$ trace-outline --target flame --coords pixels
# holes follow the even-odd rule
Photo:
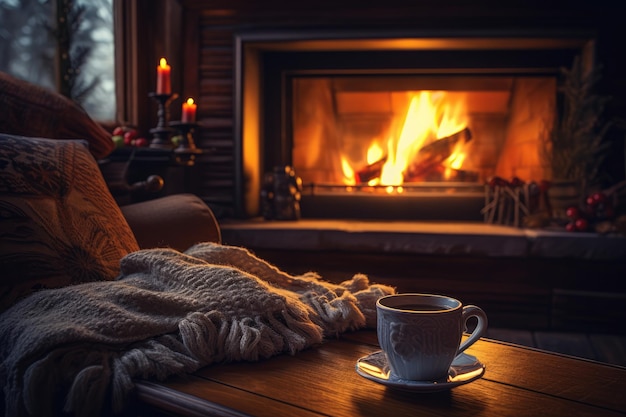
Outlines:
[[[351,168],[350,164],[343,155],[342,157],[341,155],[341,165],[344,178],[344,184],[347,185],[354,185],[356,184],[356,180],[355,171]]]
[[[446,167],[444,173],[444,178],[449,179],[453,175],[453,170],[458,170],[462,168],[463,163],[466,158],[467,154],[465,150],[465,143],[457,143],[452,153],[443,164]]]
[[[168,66],[167,62],[165,58],[160,58],[159,66],[162,68],[167,68]]]
[[[194,102],[193,98],[188,98],[186,102],[189,106],[190,105],[194,104]]]
[[[399,133],[390,135],[386,142],[387,159],[382,168],[380,177],[370,180],[368,184],[373,185],[378,184],[387,186],[387,192],[402,192],[402,188],[398,186],[404,183],[404,173],[415,155],[420,149],[438,139],[449,136],[462,130],[467,126],[468,119],[463,96],[445,91],[414,91],[408,93],[408,106],[405,113],[395,117],[394,125],[400,125]],[[450,173],[454,169],[460,169],[466,156],[462,143],[458,144],[454,151],[444,163],[446,172]],[[375,140],[367,150],[366,159],[368,165],[381,160],[384,156],[383,147]],[[356,181],[355,171],[342,156],[342,166],[345,178],[350,178],[352,186]]]
[[[368,164],[372,164],[381,159],[384,157],[384,152],[382,148],[377,142],[375,142],[368,148],[367,153],[367,162]]]

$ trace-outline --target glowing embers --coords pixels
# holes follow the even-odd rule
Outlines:
[[[304,183],[302,192],[305,196],[342,194],[348,196],[370,195],[374,196],[386,195],[391,196],[391,195],[411,197],[419,196],[448,195],[453,194],[457,196],[484,196],[484,185],[480,183],[472,181],[432,181],[434,182],[408,183],[399,186],[387,185],[371,185],[364,183],[351,185],[324,183]]]

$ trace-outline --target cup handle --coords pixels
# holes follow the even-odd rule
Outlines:
[[[462,317],[462,321],[464,328],[467,322],[471,317],[475,317],[479,320],[475,329],[471,334],[469,338],[464,341],[460,346],[457,352],[457,356],[477,341],[481,337],[483,336],[487,329],[487,325],[488,321],[485,312],[480,308],[473,305],[463,306]]]

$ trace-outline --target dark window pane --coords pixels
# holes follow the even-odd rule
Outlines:
[[[72,2],[65,0],[57,0],[73,6],[67,17],[71,33],[70,55],[77,77],[70,94],[95,120],[112,121],[115,117],[114,49],[112,0],[79,0]],[[58,40],[57,33],[56,2],[51,0],[0,0],[0,70],[51,89],[59,89],[56,80],[59,67],[57,57]]]

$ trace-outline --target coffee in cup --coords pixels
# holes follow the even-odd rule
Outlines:
[[[483,310],[473,305],[463,306],[459,300],[444,295],[408,293],[385,296],[377,300],[377,333],[379,343],[387,359],[391,372],[398,378],[414,381],[446,381],[452,360],[483,336],[487,328],[487,317]],[[474,331],[462,344],[462,336],[468,320],[475,316],[478,321]]]

